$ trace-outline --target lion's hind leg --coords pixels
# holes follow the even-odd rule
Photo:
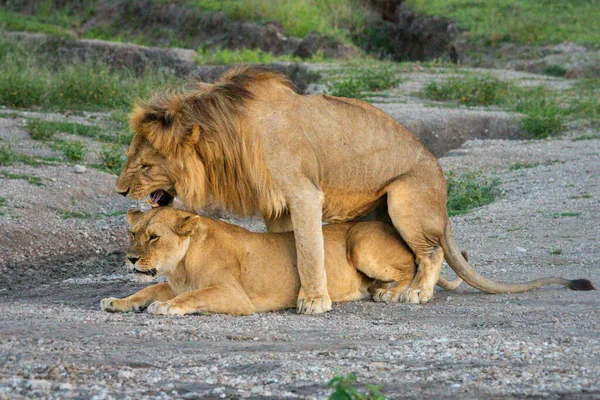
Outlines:
[[[414,279],[410,286],[398,294],[398,301],[410,303],[426,303],[433,297],[434,289],[439,277],[444,256],[441,244],[445,229],[447,219],[446,208],[446,188],[444,178],[439,166],[431,164],[436,168],[427,168],[425,164],[419,171],[402,177],[390,184],[386,189],[388,196],[388,211],[394,225],[404,240],[416,256],[417,271]]]

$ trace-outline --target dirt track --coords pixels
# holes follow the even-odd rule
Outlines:
[[[368,301],[335,305],[332,312],[322,316],[301,316],[289,311],[235,318],[224,316],[156,317],[145,314],[109,314],[98,311],[98,303],[104,297],[128,294],[140,287],[118,268],[119,253],[109,258],[91,260],[76,277],[58,282],[42,267],[32,273],[32,281],[47,280],[48,284],[33,289],[26,281],[10,288],[0,288],[0,398],[41,397],[115,398],[168,397],[198,398],[213,397],[323,397],[329,393],[325,383],[336,373],[356,372],[360,383],[379,384],[389,398],[474,398],[501,397],[600,398],[600,297],[598,292],[572,292],[557,286],[525,294],[485,295],[464,286],[453,292],[439,291],[429,305],[378,304]],[[508,141],[472,141],[442,160],[445,169],[482,169],[499,177],[503,194],[498,202],[452,220],[458,244],[468,250],[474,265],[483,273],[495,279],[517,281],[548,275],[590,278],[598,287],[600,252],[600,139],[573,141],[570,136],[562,140],[526,142]],[[512,171],[508,168],[516,162],[540,165]]]

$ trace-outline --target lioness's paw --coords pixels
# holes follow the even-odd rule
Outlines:
[[[125,312],[132,311],[132,308],[127,306],[125,302],[120,299],[115,298],[111,297],[107,298],[101,300],[100,306],[101,310],[109,312]]]
[[[113,301],[118,299],[112,297],[110,298],[105,298],[101,300],[100,304],[100,308],[102,311],[111,312],[116,312],[120,311],[113,306]]]
[[[143,305],[135,304],[131,304],[124,300],[111,297],[112,298],[106,298],[101,301],[100,306],[101,310],[109,312],[139,312],[143,311],[144,307]]]
[[[399,294],[398,301],[400,302],[417,304],[422,303],[426,303],[433,298],[433,289],[417,288],[409,288]]]
[[[185,313],[183,309],[174,304],[170,301],[163,302],[159,301],[156,301],[149,306],[147,310],[149,313],[157,315],[184,315]]]
[[[304,314],[317,314],[326,312],[331,310],[332,304],[330,297],[328,296],[306,297],[299,297],[297,303],[297,313]]]
[[[158,315],[165,315],[169,314],[170,304],[169,300],[168,302],[155,301],[148,307],[147,312],[151,314]]]

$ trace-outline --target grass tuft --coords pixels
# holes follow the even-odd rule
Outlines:
[[[337,375],[329,381],[328,386],[329,387],[334,389],[333,393],[330,395],[329,400],[386,400],[385,396],[380,392],[380,387],[369,384],[367,384],[367,393],[363,394],[357,389],[355,388],[356,378],[354,374],[351,373],[347,375]]]
[[[100,162],[99,169],[100,169],[113,174],[119,174],[125,164],[125,158],[123,157],[122,146],[118,144],[109,147],[105,147],[100,154]]]
[[[327,84],[327,89],[330,94],[334,96],[363,99],[370,97],[372,93],[394,87],[400,83],[401,79],[397,77],[394,71],[387,66],[379,69],[359,69],[353,70],[346,76],[340,79],[335,80]]]
[[[564,129],[569,112],[563,105],[557,93],[543,86],[535,87],[520,87],[510,82],[506,82],[489,75],[470,77],[454,76],[442,82],[431,82],[424,88],[423,95],[429,99],[444,101],[457,101],[468,106],[488,106],[495,105],[511,111],[521,113],[525,115],[521,122],[523,129],[529,133],[533,138],[545,138],[559,133]]]
[[[540,165],[540,163],[539,162],[529,163],[525,163],[517,162],[510,165],[509,168],[510,171],[514,171],[522,169],[534,168]]]
[[[507,94],[509,88],[509,84],[489,75],[463,78],[459,77],[450,78],[442,83],[434,82],[429,83],[425,88],[424,95],[428,98],[441,101],[456,100],[468,106],[486,106],[498,104]]]
[[[43,181],[42,183],[42,178],[36,176],[25,174],[12,173],[10,172],[4,171],[0,171],[0,176],[5,179],[13,179],[24,180],[29,183],[36,186],[44,186]]]
[[[116,110],[125,110],[130,108],[136,96],[143,97],[150,92],[181,80],[171,74],[149,69],[143,74],[137,75],[132,71],[124,69],[114,70],[105,64],[70,60],[68,65],[49,66],[47,60],[37,58],[35,50],[27,49],[17,43],[0,39],[0,100],[0,104],[12,107],[25,107],[40,106],[48,110],[84,110],[89,111]]]
[[[82,160],[87,152],[85,145],[80,142],[76,141],[68,141],[56,141],[51,147],[62,152],[64,157],[70,162],[77,162]]]
[[[465,214],[474,208],[482,206],[493,202],[498,194],[498,187],[500,183],[498,178],[491,179],[483,177],[481,173],[471,172],[459,175],[453,172],[449,172],[446,176],[448,195],[447,203],[448,215],[452,216]]]
[[[3,145],[1,146],[0,147],[0,166],[9,166],[13,164],[15,160],[15,154],[11,146],[9,145]]]

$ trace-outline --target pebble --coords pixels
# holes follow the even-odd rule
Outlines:
[[[25,388],[34,391],[47,391],[51,389],[52,384],[50,381],[44,380],[30,380],[25,383]]]
[[[85,173],[87,170],[88,169],[84,166],[80,165],[76,165],[73,167],[73,171],[80,174]]]
[[[517,246],[516,247],[516,251],[520,253],[524,253],[527,252],[527,249]]]

